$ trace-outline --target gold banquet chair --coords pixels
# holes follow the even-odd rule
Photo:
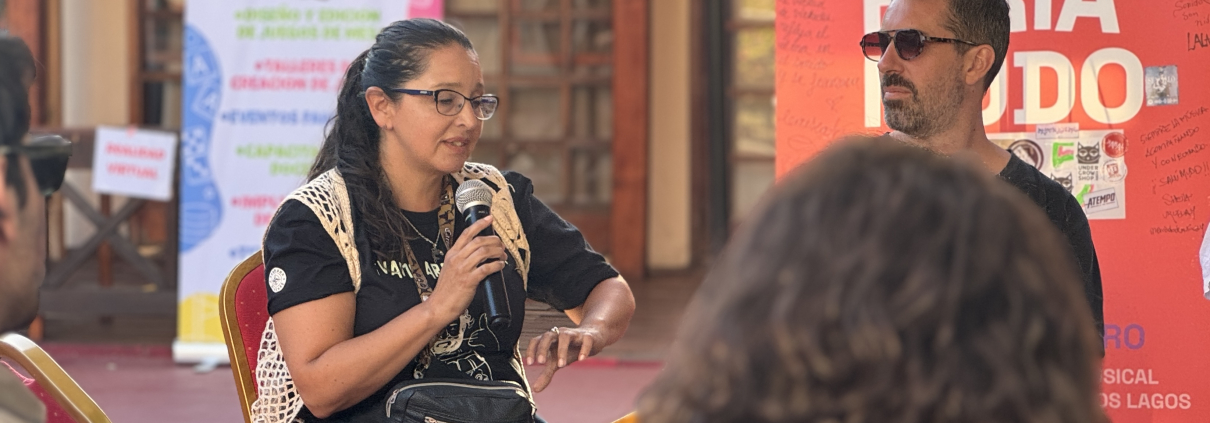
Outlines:
[[[257,397],[257,384],[255,378],[255,373],[261,337],[268,321],[267,296],[262,252],[258,251],[236,266],[224,281],[220,291],[219,316],[228,352],[242,411],[246,422],[252,422],[250,411],[251,406]]]
[[[17,364],[27,372],[42,389],[46,391],[69,416],[77,423],[110,423],[111,421],[88,394],[40,347],[30,339],[15,333],[9,333],[0,337],[0,357]],[[49,410],[52,404],[46,404]]]
[[[639,421],[636,412],[632,412],[614,421],[613,423],[638,423]]]

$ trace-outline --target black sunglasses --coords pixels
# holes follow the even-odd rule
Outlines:
[[[974,46],[980,45],[972,42],[950,38],[930,37],[915,29],[904,29],[906,30],[872,32],[864,35],[861,40],[860,44],[866,57],[873,61],[879,61],[893,42],[900,58],[906,61],[911,60],[922,54],[925,44],[929,42],[958,43]]]
[[[49,196],[60,188],[63,182],[69,159],[72,154],[72,143],[58,135],[47,135],[36,137],[27,144],[19,145],[0,145],[0,155],[13,156],[18,154],[26,156],[29,160],[40,192],[44,196]]]

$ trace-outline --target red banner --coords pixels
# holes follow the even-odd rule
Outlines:
[[[1198,254],[1210,215],[1210,51],[1210,0],[1115,1],[1111,0],[1010,0],[1012,27],[1010,47],[1001,72],[985,98],[984,119],[989,137],[1070,189],[1089,215],[1103,275],[1106,327],[1102,402],[1114,422],[1210,422],[1210,294],[1204,288]],[[864,57],[857,43],[862,34],[879,30],[881,15],[891,0],[777,0],[777,172],[780,176],[844,134],[885,132],[876,64]]]

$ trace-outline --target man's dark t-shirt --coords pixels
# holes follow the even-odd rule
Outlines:
[[[1014,155],[1011,155],[1010,161],[998,176],[1022,191],[1044,210],[1048,217],[1068,240],[1077,261],[1084,285],[1084,291],[1092,312],[1098,330],[1103,336],[1103,300],[1101,276],[1088,220],[1081,206],[1071,194],[1062,185],[1046,176]]]
[[[482,288],[470,305],[468,318],[454,320],[438,337],[438,345],[445,345],[424,373],[424,378],[458,378],[511,381],[527,386],[516,354],[523,323],[526,297],[541,301],[561,310],[581,306],[598,282],[619,275],[601,256],[591,249],[579,231],[534,197],[531,181],[518,173],[504,172],[505,180],[511,185],[515,209],[529,243],[531,260],[527,289],[515,269],[515,259],[510,259],[503,272],[513,323],[505,330],[495,331],[489,327],[483,305]],[[296,200],[289,200],[280,207],[266,234],[264,257],[266,272],[282,270],[284,283],[268,289],[268,311],[272,314],[302,303],[354,290],[347,266],[335,243],[309,208]],[[366,231],[354,209],[354,235],[361,262],[362,283],[357,295],[353,336],[361,336],[380,327],[419,303],[420,299],[405,257],[387,258],[375,256],[369,246]],[[388,390],[397,383],[412,379],[417,362],[414,360],[380,390],[359,403],[326,419],[318,420],[305,407],[299,415],[305,421],[366,421],[381,413]],[[409,243],[430,285],[435,287],[443,264],[433,259],[430,244],[418,239]],[[425,213],[403,212],[423,235],[434,241],[438,239],[438,210]],[[455,233],[460,234],[465,227],[460,211],[456,217]]]

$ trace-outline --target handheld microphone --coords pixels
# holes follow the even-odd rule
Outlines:
[[[468,226],[490,215],[491,201],[494,193],[492,189],[480,180],[468,179],[459,186],[456,193],[456,204],[459,210],[463,213]],[[485,309],[488,316],[489,326],[494,330],[500,330],[506,328],[511,323],[511,310],[504,284],[503,271],[491,274],[480,284],[485,294]],[[489,236],[494,235],[493,227],[489,226],[477,236]]]

